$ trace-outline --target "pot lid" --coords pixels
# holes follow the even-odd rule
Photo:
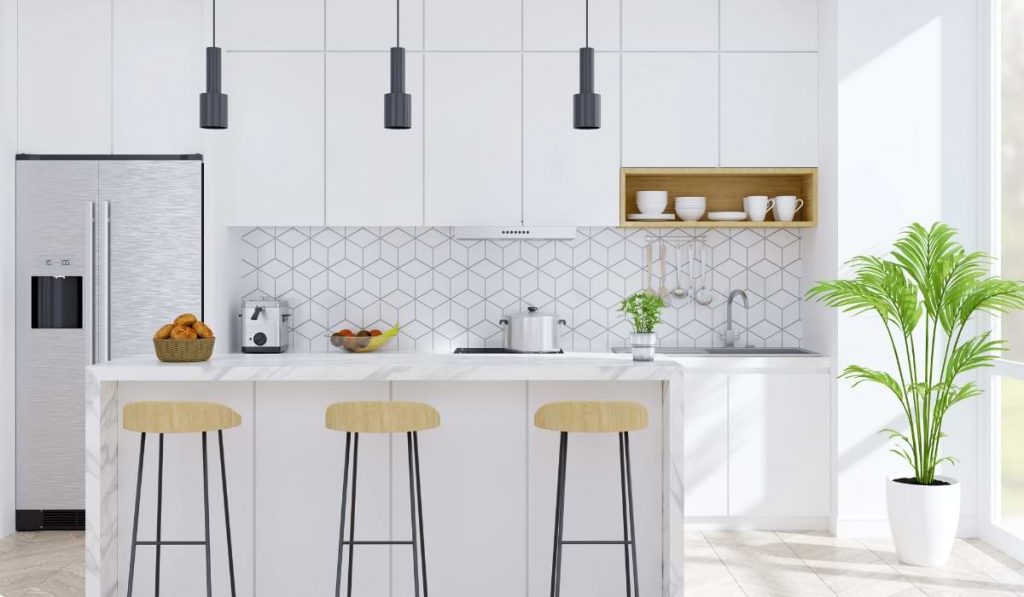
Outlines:
[[[528,306],[527,310],[507,316],[510,318],[543,317],[557,317],[553,314],[545,313],[540,312],[539,308],[532,306]]]

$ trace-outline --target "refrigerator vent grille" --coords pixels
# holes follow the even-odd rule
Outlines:
[[[16,510],[16,526],[18,531],[57,530],[85,530],[85,510]]]

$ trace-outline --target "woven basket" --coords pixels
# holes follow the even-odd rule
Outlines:
[[[153,339],[156,356],[160,361],[178,363],[207,361],[212,355],[215,338],[186,340],[172,339]]]

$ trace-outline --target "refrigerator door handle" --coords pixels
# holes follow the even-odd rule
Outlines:
[[[90,201],[86,205],[85,217],[87,230],[86,262],[85,273],[86,277],[85,284],[85,292],[83,292],[83,308],[87,358],[88,364],[96,364],[97,360],[96,356],[97,352],[96,339],[94,327],[95,317],[95,295],[96,265],[95,261],[96,243],[96,204]]]
[[[110,317],[111,307],[111,282],[110,278],[111,250],[111,201],[103,201],[103,223],[104,253],[103,257],[104,273],[103,280],[104,284],[103,289],[104,321],[103,362],[109,361],[111,352],[111,321]]]

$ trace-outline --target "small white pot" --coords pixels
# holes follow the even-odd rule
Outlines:
[[[657,341],[655,333],[631,333],[631,344],[633,360],[643,362],[652,361],[654,360]]]
[[[949,477],[936,476],[936,480],[943,481],[949,485],[926,486],[895,482],[891,477],[887,482],[887,498],[889,522],[898,557],[902,563],[919,566],[942,566],[947,562],[955,540],[960,511],[961,488],[958,481]]]

